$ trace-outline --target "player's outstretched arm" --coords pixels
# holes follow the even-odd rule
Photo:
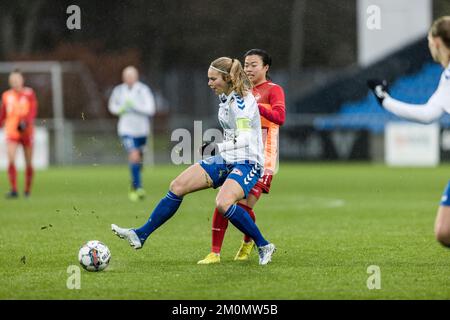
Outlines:
[[[402,102],[390,97],[387,90],[388,86],[386,80],[369,80],[367,84],[375,96],[382,107],[399,117],[412,121],[427,124],[439,119],[445,111],[445,103],[449,104],[449,90],[444,90],[441,88],[436,91],[426,104],[422,105],[415,105]]]

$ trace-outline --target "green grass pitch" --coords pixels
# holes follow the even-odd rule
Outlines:
[[[246,263],[232,261],[242,239],[239,233],[231,224],[225,238],[220,265],[200,266],[195,263],[209,252],[212,214],[216,190],[206,190],[187,196],[176,215],[150,237],[142,251],[133,251],[125,241],[117,238],[110,230],[111,222],[126,227],[140,226],[146,221],[152,209],[167,190],[169,183],[183,168],[175,166],[162,166],[144,169],[144,180],[148,196],[144,202],[132,203],[127,200],[128,171],[126,166],[118,167],[99,166],[67,168],[54,168],[36,173],[34,193],[30,199],[0,200],[0,299],[450,299],[450,250],[440,246],[434,239],[433,225],[440,196],[448,180],[449,165],[436,168],[389,168],[380,165],[362,164],[282,164],[273,182],[271,195],[262,197],[256,208],[257,222],[264,235],[279,247],[271,264],[259,267],[256,251]],[[77,256],[79,247],[85,242],[94,239],[102,241],[109,246],[112,256],[110,265],[104,272],[92,273],[81,270],[81,290],[71,290],[66,287],[69,265],[78,265]],[[370,276],[366,269],[372,265],[379,266],[381,274],[381,289],[368,290],[367,281]],[[4,171],[0,180],[0,190],[7,192],[8,186]]]

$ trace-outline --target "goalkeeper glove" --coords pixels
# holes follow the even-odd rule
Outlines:
[[[388,85],[386,80],[371,79],[367,81],[367,84],[370,90],[372,90],[380,105],[384,105],[383,104],[384,99],[388,96]]]
[[[25,120],[21,120],[19,123],[17,128],[19,132],[24,132],[26,130],[27,126],[28,126],[26,121]]]
[[[219,152],[216,152],[216,150],[218,151],[218,145],[214,142],[206,142],[204,143],[203,143],[199,150],[200,153],[202,157],[207,156],[214,156]]]

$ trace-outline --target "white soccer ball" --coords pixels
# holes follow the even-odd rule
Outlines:
[[[109,249],[106,245],[101,242],[96,240],[91,240],[93,241],[89,241],[81,247],[78,254],[78,258],[81,265],[85,270],[90,271],[101,271],[105,269],[109,264],[111,258],[111,254]]]

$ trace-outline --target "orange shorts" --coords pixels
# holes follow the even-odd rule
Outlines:
[[[33,146],[33,136],[31,135],[21,135],[21,136],[17,138],[9,137],[6,138],[7,142],[12,142],[20,144],[24,146],[25,147],[29,147]]]

